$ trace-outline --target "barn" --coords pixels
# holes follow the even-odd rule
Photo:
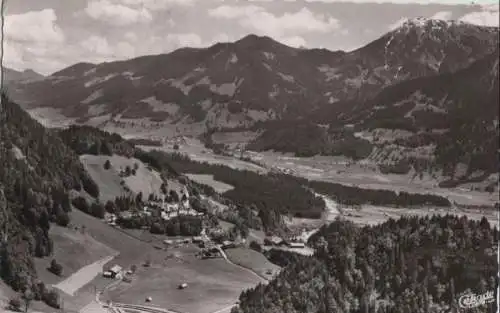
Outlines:
[[[122,267],[118,265],[114,265],[114,266],[110,268],[108,272],[109,272],[111,273],[111,277],[114,278],[121,279],[122,275]]]

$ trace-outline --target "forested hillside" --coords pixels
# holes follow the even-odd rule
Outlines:
[[[48,233],[52,221],[66,226],[69,220],[68,213],[71,209],[69,190],[84,191],[95,197],[100,196],[96,185],[85,171],[74,152],[53,132],[46,129],[33,119],[17,105],[2,94],[0,110],[0,167],[0,234],[2,238],[0,256],[0,277],[16,291],[32,291],[36,300],[44,300],[51,305],[57,307],[57,294],[47,291],[44,285],[36,279],[36,273],[33,262],[33,257],[43,257],[51,254],[53,245]]]
[[[261,285],[242,294],[240,307],[233,309],[232,313],[407,313],[458,312],[458,299],[461,294],[471,292],[478,294],[495,290],[498,285],[497,274],[497,263],[498,229],[491,227],[485,217],[479,222],[462,217],[448,215],[427,217],[404,217],[398,220],[390,219],[382,224],[360,228],[349,222],[338,220],[323,228],[308,241],[317,251],[314,256],[297,258],[287,265],[277,278],[265,286]],[[494,303],[478,306],[469,312],[494,312]]]

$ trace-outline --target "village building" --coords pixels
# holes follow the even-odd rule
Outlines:
[[[196,236],[192,238],[192,243],[196,244],[203,243],[204,241],[202,236]]]
[[[129,211],[123,211],[119,213],[121,218],[128,219],[132,217],[132,213]]]
[[[265,242],[271,243],[269,244],[273,245],[277,245],[276,246],[280,245],[284,243],[284,240],[280,237],[276,236],[266,237]]]
[[[292,248],[293,249],[305,248],[305,244],[302,242],[297,241],[293,241],[288,243],[288,247]]]
[[[110,274],[111,272],[111,276],[112,278],[121,279],[122,277],[122,267],[118,265],[115,265],[109,269]]]
[[[226,249],[235,248],[236,246],[234,242],[226,240],[222,242],[222,249]]]
[[[117,265],[115,265],[108,270],[103,272],[103,277],[108,278],[122,279],[123,275],[122,270],[123,270],[121,266]]]

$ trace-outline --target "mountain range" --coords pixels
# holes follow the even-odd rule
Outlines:
[[[50,107],[69,119],[105,128],[120,125],[124,121],[145,127],[174,127],[185,134],[199,135],[206,132],[248,130],[255,131],[255,138],[247,147],[257,150],[274,150],[302,155],[327,154],[342,154],[357,158],[370,158],[380,163],[398,164],[408,162],[415,168],[440,168],[456,179],[456,166],[463,162],[469,169],[458,176],[467,176],[476,171],[497,171],[497,165],[482,165],[485,160],[497,160],[496,151],[487,139],[498,133],[498,59],[498,28],[478,26],[460,22],[418,18],[410,20],[372,42],[352,52],[292,48],[266,37],[250,35],[232,43],[219,43],[207,48],[182,48],[171,53],[98,64],[78,63],[41,79],[11,83],[10,95],[27,109]],[[468,144],[458,144],[464,139]]]
[[[22,71],[17,71],[6,67],[2,67],[3,70],[4,80],[7,83],[25,81],[31,80],[42,79],[44,76],[30,69],[29,69]]]

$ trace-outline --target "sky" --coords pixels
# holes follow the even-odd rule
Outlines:
[[[4,0],[5,4],[4,66],[18,70],[32,69],[46,75],[80,62],[90,62],[95,63],[132,58],[143,55],[167,53],[184,46],[197,47],[206,47],[219,42],[235,41],[249,34],[267,35],[289,46],[349,51],[360,47],[376,39],[408,18],[422,17],[461,20],[479,25],[498,26],[498,0],[478,0],[474,3],[466,0],[436,0],[432,2],[424,0],[407,1],[403,0],[381,1],[345,0],[139,0]]]

